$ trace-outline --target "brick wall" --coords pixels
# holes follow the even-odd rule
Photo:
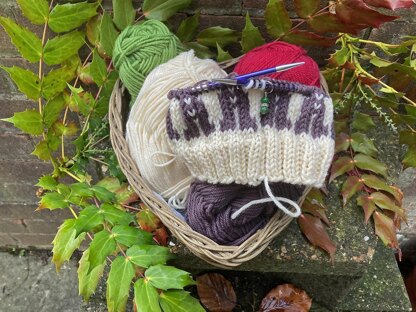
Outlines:
[[[62,219],[70,214],[65,211],[56,211],[52,213],[48,211],[34,212],[38,200],[35,195],[36,189],[34,185],[41,174],[50,171],[50,166],[30,154],[34,148],[34,143],[33,139],[14,128],[8,123],[0,121],[0,247],[8,246],[49,248],[54,234]],[[218,25],[241,30],[244,26],[244,13],[249,11],[254,23],[265,33],[264,24],[262,18],[267,0],[195,0],[192,8],[184,13],[193,12],[196,8],[201,8],[201,28]],[[14,112],[37,106],[32,102],[27,100],[16,88],[6,73],[0,70],[0,118],[10,117]],[[396,41],[400,34],[410,34],[415,35],[416,23],[416,8],[411,11],[403,11],[402,18],[379,30],[373,31],[373,38],[388,41]],[[34,66],[21,59],[9,40],[6,33],[0,28],[0,64],[7,66],[17,65],[31,68]],[[21,15],[15,0],[0,0],[0,14],[11,17],[21,24],[29,26],[40,35],[41,28],[31,26]],[[325,58],[327,50],[311,49],[310,54],[321,61]],[[104,6],[109,7],[111,0],[104,0]],[[288,8],[293,9],[292,1],[287,1]],[[137,7],[141,1],[135,1]]]

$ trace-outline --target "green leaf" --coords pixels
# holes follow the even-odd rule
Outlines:
[[[365,185],[376,190],[380,190],[385,191],[393,195],[399,203],[402,199],[403,195],[395,188],[389,185],[383,180],[376,176],[372,175],[362,175],[361,178]]]
[[[410,130],[404,130],[400,132],[399,144],[405,144],[410,146],[416,144],[416,133]]]
[[[217,52],[218,50],[217,58],[217,62],[220,62],[228,60],[232,58],[228,51],[224,51],[217,43]]]
[[[49,128],[57,121],[66,105],[67,101],[67,99],[65,95],[61,94],[61,95],[55,97],[47,102],[48,103],[44,106],[43,115],[43,122],[46,128]]]
[[[44,190],[48,190],[53,191],[57,189],[58,182],[57,182],[55,178],[49,175],[46,175],[41,177],[36,185],[44,189]]]
[[[112,57],[115,42],[119,34],[115,27],[111,18],[109,14],[105,12],[104,12],[101,23],[100,32],[100,43],[106,54],[110,57]]]
[[[245,53],[251,50],[256,47],[263,45],[265,41],[258,28],[253,25],[250,18],[248,11],[246,14],[245,26],[242,32],[241,40],[240,42],[242,49],[243,52]]]
[[[109,204],[106,203],[101,206],[101,208],[103,211],[105,220],[113,225],[129,225],[133,220],[132,221],[132,216],[128,213],[117,208]]]
[[[42,196],[38,209],[46,209],[44,208],[51,210],[58,209],[62,209],[68,207],[68,203],[64,195],[61,194],[56,192],[49,192]]]
[[[341,133],[336,136],[335,145],[335,153],[338,153],[342,151],[346,151],[349,148],[351,140],[349,136],[348,135],[344,133]]]
[[[58,33],[67,32],[73,30],[89,20],[93,16],[97,15],[97,9],[99,5],[99,2],[95,2],[91,3],[87,2],[82,2],[78,3],[68,3],[60,5],[61,4],[56,5],[50,13],[48,26],[55,32]]]
[[[387,175],[387,168],[385,164],[369,156],[361,154],[357,154],[354,158],[354,162],[357,167],[364,170],[368,170],[378,174],[380,174],[386,177]]]
[[[173,253],[172,255],[169,248],[156,245],[135,245],[128,249],[126,253],[129,257],[131,262],[141,267],[146,268],[159,264],[166,264],[167,261],[173,258]]]
[[[71,122],[66,122],[65,126],[62,121],[58,121],[54,123],[52,127],[53,133],[57,136],[75,136],[78,131],[79,130],[77,125],[75,122],[69,121]]]
[[[358,112],[355,112],[352,124],[352,127],[357,130],[361,130],[365,131],[375,126],[375,124],[372,119],[369,115]]]
[[[76,239],[76,231],[74,227],[76,219],[66,219],[60,227],[52,243],[54,246],[52,250],[53,254],[52,261],[55,265],[58,272],[64,262],[70,259],[73,253],[80,245],[85,238],[85,234],[80,235]]]
[[[112,228],[112,232],[113,236],[117,242],[126,246],[130,247],[134,245],[145,244],[153,244],[153,235],[147,232],[143,231],[131,226],[123,225],[117,225]]]
[[[205,311],[197,299],[193,298],[189,293],[183,290],[170,290],[160,293],[160,303],[162,307],[164,312],[187,312],[191,311],[196,312],[203,312]]]
[[[83,209],[79,215],[79,216],[75,223],[75,228],[77,232],[77,235],[82,232],[87,232],[103,223],[104,219],[102,211],[98,209],[94,206],[88,206],[87,208]]]
[[[94,268],[103,263],[106,257],[114,253],[117,247],[116,242],[113,236],[111,236],[109,232],[105,230],[102,230],[94,235],[94,237],[90,245],[90,255],[89,259],[90,263],[90,267],[89,271],[91,272]]]
[[[296,0],[294,1],[296,13],[302,18],[308,18],[312,15],[319,9],[320,1],[318,0]]]
[[[109,191],[105,188],[98,185],[94,185],[96,186],[92,186],[92,190],[93,190],[95,195],[100,201],[105,202],[109,202],[114,200],[115,199],[115,195],[114,193]]]
[[[354,167],[354,162],[349,156],[345,156],[339,158],[334,161],[331,167],[331,173],[329,181],[330,184],[335,178],[353,169]]]
[[[285,7],[283,0],[269,0],[269,1],[266,7],[265,14],[265,19],[267,31],[271,36],[275,38],[279,38],[286,34],[292,27],[292,23],[289,17],[289,15]]]
[[[236,31],[231,29],[218,26],[207,28],[203,30],[198,34],[197,38],[197,42],[203,45],[210,47],[216,47],[218,43],[218,45],[222,47],[232,43],[236,43],[239,38],[239,33]]]
[[[71,57],[77,54],[79,49],[84,45],[85,41],[85,33],[81,31],[74,31],[69,33],[59,36],[54,37],[53,39],[49,39],[46,44],[44,50],[44,60],[46,64],[50,65],[54,65],[59,64]]]
[[[132,263],[126,258],[119,256],[112,262],[111,267],[107,281],[107,289],[106,294],[108,311],[111,312],[125,311],[127,301],[129,294],[130,285],[135,275],[135,271]]]
[[[29,19],[32,23],[38,25],[42,25],[46,23],[49,15],[49,5],[47,1],[45,0],[16,0],[19,5],[22,11],[24,16]]]
[[[346,46],[342,46],[340,50],[336,50],[335,53],[331,54],[331,56],[329,62],[337,66],[341,66],[343,65],[349,60],[350,56],[350,51]]]
[[[93,60],[90,66],[90,73],[94,81],[98,86],[102,86],[105,81],[106,81],[107,77],[107,67],[105,61],[101,58],[96,50],[94,50],[93,56]]]
[[[391,198],[384,194],[380,192],[375,192],[370,194],[371,197],[373,202],[380,208],[392,211],[396,213],[400,216],[401,220],[406,218],[404,211],[401,207],[397,206]]]
[[[21,130],[26,133],[33,135],[39,135],[43,133],[43,129],[42,118],[41,114],[36,110],[28,110],[21,112],[16,112],[13,117],[7,118],[2,120],[12,123],[17,128]]]
[[[214,53],[207,47],[198,43],[199,42],[187,42],[189,43],[185,43],[185,47],[189,49],[193,49],[195,52],[195,54],[198,58],[205,59],[211,58],[215,56],[215,53]]]
[[[113,177],[105,177],[96,183],[96,185],[104,188],[111,192],[115,192],[121,187],[121,183],[120,182],[117,178]]]
[[[23,93],[30,99],[37,101],[40,96],[40,82],[38,77],[34,73],[29,70],[14,66],[10,68],[0,66],[4,70],[9,73],[10,76],[17,86],[19,90]]]
[[[124,30],[127,26],[132,25],[135,19],[136,12],[133,6],[132,1],[133,0],[114,0],[112,1],[113,5],[113,15],[114,15],[113,19],[115,24],[119,30]]]
[[[156,265],[150,267],[146,270],[145,275],[149,282],[155,287],[163,290],[172,289],[182,289],[186,286],[191,285],[196,285],[195,281],[190,277],[190,273],[176,268],[171,266],[160,265]]]
[[[84,197],[92,197],[94,196],[94,192],[93,192],[88,184],[84,182],[77,182],[79,183],[74,183],[69,185],[71,191],[71,195],[75,196]]]
[[[341,193],[343,200],[343,205],[345,206],[352,196],[362,189],[364,186],[363,182],[358,177],[354,176],[349,176],[343,185],[341,192]]]
[[[290,43],[300,45],[305,45],[323,47],[329,47],[333,46],[336,40],[336,37],[326,37],[318,35],[312,32],[301,30],[294,30],[288,34],[283,37],[283,40]]]
[[[376,211],[374,214],[375,231],[377,236],[381,239],[384,244],[393,248],[398,248],[398,243],[396,233],[396,226],[394,225],[394,221],[390,218],[382,213]]]
[[[18,50],[22,57],[33,63],[39,61],[41,57],[42,53],[42,43],[40,39],[32,32],[28,29],[15,23],[13,20],[0,16],[0,23],[11,39],[12,43]]]
[[[35,148],[35,149],[31,154],[36,156],[40,159],[42,160],[49,161],[52,156],[52,153],[58,149],[61,143],[61,140],[51,132],[49,132],[46,139],[39,141]]]
[[[166,0],[162,1],[158,0],[157,1],[153,0],[145,0],[142,7],[143,9],[143,14],[149,19],[155,19],[161,21],[165,21],[179,11],[186,8],[191,4],[192,0]]]
[[[377,208],[375,205],[375,204],[371,198],[367,194],[363,194],[357,197],[357,204],[363,208],[365,216],[365,223],[367,224],[370,218],[374,212]]]
[[[141,278],[136,281],[134,285],[134,302],[138,312],[161,312],[159,301],[159,295],[155,287],[150,284],[147,279]]]
[[[359,25],[351,24],[345,24],[340,21],[335,14],[328,11],[327,12],[321,13],[312,17],[307,19],[308,25],[316,32],[321,34],[330,33],[346,33],[357,34],[360,29],[361,29]],[[309,0],[304,0],[307,1]]]
[[[76,77],[78,65],[80,64],[80,60],[78,56],[79,55],[75,55],[62,64],[63,65],[59,68],[51,70],[43,79],[42,84],[42,94],[44,98],[48,100],[56,96],[62,92],[67,88],[67,83]]]
[[[410,167],[416,167],[416,146],[412,146],[410,147],[409,147],[404,157],[403,161],[402,161],[405,168]]]
[[[201,11],[197,10],[194,15],[187,18],[183,20],[179,26],[178,30],[176,34],[179,39],[183,42],[189,42],[194,39],[197,33],[200,19],[200,12]]]
[[[354,151],[358,153],[359,152],[360,152],[366,155],[373,156],[373,157],[377,156],[378,151],[373,142],[373,141],[368,138],[365,134],[361,133],[353,133],[351,136],[351,145]]]
[[[79,295],[82,295],[85,301],[88,301],[91,295],[95,293],[98,283],[103,274],[104,269],[106,262],[106,260],[101,264],[97,266],[92,270],[89,270],[90,266],[89,258],[90,248],[84,251],[82,256],[79,262],[78,274],[79,290]]]

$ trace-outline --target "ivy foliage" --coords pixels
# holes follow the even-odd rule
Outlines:
[[[202,305],[184,289],[195,284],[188,272],[166,265],[173,256],[167,247],[168,231],[128,186],[109,143],[108,104],[118,74],[111,61],[115,41],[122,30],[145,19],[155,19],[166,22],[177,12],[188,7],[192,0],[144,0],[139,11],[134,8],[132,0],[112,0],[112,12],[103,9],[100,1],[86,1],[16,0],[28,21],[44,28],[41,37],[9,18],[0,16],[0,23],[23,58],[37,65],[36,71],[14,66],[0,68],[8,73],[20,91],[37,104],[4,120],[11,123],[23,132],[40,138],[32,154],[53,165],[53,171],[38,180],[41,196],[38,209],[69,209],[74,215],[60,226],[53,242],[53,260],[58,270],[83,243],[85,247],[78,268],[79,292],[86,301],[93,295],[106,267],[110,267],[107,282],[107,303],[109,311],[124,311],[132,288],[135,294],[132,300],[138,311],[203,311]],[[337,0],[322,8],[319,0],[294,0],[296,18],[286,10],[284,0],[269,0],[265,8],[265,34],[259,30],[259,21],[246,14],[244,27],[241,32],[221,26],[200,29],[201,11],[186,17],[174,31],[187,48],[194,49],[200,58],[216,58],[225,68],[238,62],[238,49],[243,53],[264,43],[266,37],[302,45],[334,48],[324,72],[334,104],[336,121],[336,153],[328,181],[343,179],[340,195],[344,206],[353,200],[363,209],[365,222],[373,221],[376,233],[385,244],[397,248],[396,229],[406,217],[402,204],[403,195],[398,188],[388,183],[389,175],[388,168],[379,158],[379,149],[367,132],[376,126],[375,119],[380,119],[399,135],[400,143],[406,145],[406,152],[402,160],[405,167],[416,167],[416,37],[407,37],[395,45],[357,37],[358,33],[369,34],[371,29],[397,18],[392,10],[412,7],[412,1],[374,0]],[[336,248],[325,229],[332,224],[326,215],[325,195],[321,190],[313,189],[305,201],[298,223],[301,230],[312,244],[323,249],[334,259]],[[107,176],[98,182],[93,180],[88,170],[92,162]],[[81,48],[87,56],[79,58]]]

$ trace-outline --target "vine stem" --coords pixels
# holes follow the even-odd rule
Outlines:
[[[43,69],[44,53],[44,49],[46,38],[47,26],[48,28],[49,15],[45,20],[45,25],[44,25],[42,37],[41,42],[42,47],[41,56],[39,61],[38,72],[39,84],[41,84],[43,77]],[[43,110],[42,103],[42,98],[40,94],[39,96],[38,103],[39,112],[41,115]],[[49,8],[49,13],[52,9],[54,0],[51,0],[51,2]]]

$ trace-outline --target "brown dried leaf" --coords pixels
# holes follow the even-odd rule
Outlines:
[[[211,312],[226,312],[231,311],[235,308],[237,299],[236,295],[231,282],[226,279],[223,275],[216,273],[207,273],[196,278],[197,284],[197,291],[200,299],[204,306]]]
[[[321,219],[308,214],[300,214],[302,215],[298,218],[298,222],[301,230],[306,237],[312,245],[320,247],[328,253],[330,257],[332,262],[334,261],[334,254],[335,256],[336,247],[329,237],[323,224],[321,221]]]
[[[307,212],[321,219],[326,225],[330,226],[330,223],[326,215],[326,209],[322,207],[319,203],[313,203],[308,200],[305,200],[302,206],[302,210],[303,212]]]
[[[375,228],[376,235],[380,237],[384,244],[393,248],[398,248],[398,243],[396,235],[396,228],[392,219],[380,212],[376,211],[374,214]]]
[[[263,299],[259,308],[259,312],[275,312],[279,311],[284,312],[308,312],[310,309],[312,304],[312,300],[309,296],[305,291],[298,288],[291,284],[284,284],[276,287],[269,292]]]
[[[343,206],[345,206],[351,197],[359,191],[364,187],[364,185],[360,178],[356,176],[350,176],[344,183],[342,188],[341,193],[343,200]]]
[[[353,169],[354,167],[354,161],[348,156],[343,156],[345,157],[341,157],[334,161],[331,167],[331,173],[329,181],[330,184],[335,178]]]
[[[365,194],[361,195],[357,198],[357,204],[363,208],[365,216],[365,223],[367,224],[370,218],[376,209],[375,203],[372,200],[368,195],[363,195]]]

